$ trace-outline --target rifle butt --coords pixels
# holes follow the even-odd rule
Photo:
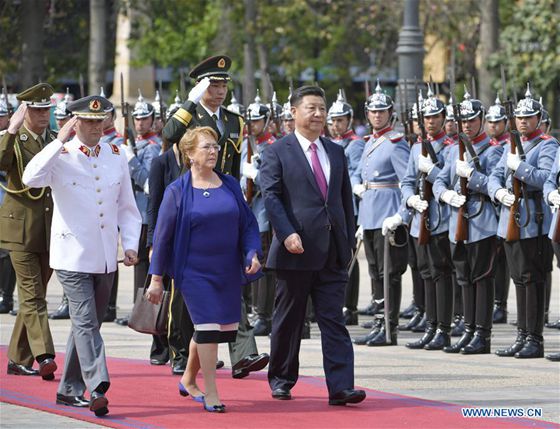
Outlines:
[[[465,216],[465,207],[463,206],[459,208],[457,220],[457,225],[455,235],[455,239],[458,243],[458,241],[468,241],[468,221]]]
[[[506,235],[506,241],[510,242],[511,241],[516,241],[520,240],[520,229],[518,225],[517,225],[515,213],[517,212],[518,208],[518,204],[516,203],[510,207],[507,230]]]

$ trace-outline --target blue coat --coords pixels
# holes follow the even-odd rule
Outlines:
[[[345,155],[347,159],[348,169],[352,186],[362,182],[358,177],[354,175],[358,169],[365,145],[365,141],[360,138],[351,130],[344,134],[343,138],[339,140],[333,140],[333,142],[343,147]],[[356,215],[358,212],[358,206],[354,198],[354,211]]]
[[[406,201],[412,196],[418,194],[419,177],[418,162],[418,158],[421,153],[422,147],[421,143],[416,143],[412,147],[408,163],[406,174],[401,183],[402,199],[402,205],[399,212],[405,223],[412,221],[409,234],[418,239],[421,214],[415,210],[410,208],[406,205]],[[450,206],[433,197],[429,202],[429,212],[430,230],[432,235],[436,235],[448,231],[449,227]],[[431,143],[437,155],[439,161],[439,165],[434,166],[426,178],[429,182],[433,184],[436,178],[447,161],[447,157],[451,146],[446,144],[447,138],[442,131]]]
[[[527,192],[542,191],[545,182],[549,176],[558,147],[558,141],[552,137],[545,135],[538,129],[528,139],[523,137],[522,142],[524,148],[539,140],[538,144],[526,154],[526,161],[522,162],[515,172],[513,176],[525,183]],[[498,164],[491,174],[488,186],[489,195],[495,200],[495,193],[502,188],[512,189],[512,177],[507,166],[507,155],[510,151],[511,144],[506,144],[504,152]],[[538,237],[538,227],[534,216],[535,212],[535,201],[530,197],[529,204],[531,215],[528,225],[521,229],[520,239]],[[500,205],[498,236],[506,238],[510,208]],[[543,200],[540,204],[544,209],[543,235],[547,232],[550,227],[552,215],[546,204]],[[521,199],[518,210],[521,215],[520,223],[522,226],[526,222],[525,200]]]
[[[399,133],[388,127],[372,135],[365,145],[358,169],[354,173],[352,179],[353,183],[362,183],[373,182],[377,184],[390,186],[367,190],[363,193],[359,206],[358,223],[366,230],[380,229],[384,219],[396,213],[400,209],[402,196],[399,183],[404,177],[406,172],[410,149],[402,134]]]
[[[468,181],[469,198],[466,204],[467,212],[470,216],[481,210],[479,214],[468,221],[468,238],[467,243],[473,243],[496,235],[498,223],[495,209],[493,204],[488,198],[488,177],[498,162],[503,151],[502,146],[491,146],[489,137],[484,132],[473,139],[473,146],[480,158],[481,172],[474,170]],[[460,193],[460,178],[456,174],[456,162],[459,158],[459,144],[450,147],[448,160],[434,182],[434,197],[439,201],[443,193],[450,188]],[[450,207],[449,238],[452,243],[456,243],[455,236],[457,225],[458,208]],[[481,194],[484,199],[481,204],[480,199]],[[470,165],[475,167],[471,160]]]
[[[560,147],[556,153],[556,157],[552,166],[551,171],[544,185],[543,192],[543,197],[546,203],[548,201],[548,196],[552,191],[560,189],[559,179],[558,175],[560,171]],[[552,239],[554,232],[554,230],[560,210],[555,210],[553,217],[550,227],[549,236]]]
[[[321,136],[321,142],[324,147],[330,162],[330,174],[327,197],[325,202],[317,184],[311,168],[295,134],[289,134],[268,147],[260,169],[260,182],[265,201],[265,206],[275,233],[271,245],[266,266],[272,269],[314,271],[324,269],[329,253],[330,240],[333,236],[340,261],[345,265],[350,261],[355,241],[355,225],[352,201],[352,191],[349,178],[346,159],[342,148]],[[297,232],[301,236],[304,249],[303,254],[292,254],[284,247],[284,240],[290,235]]]
[[[166,188],[159,212],[154,235],[153,254],[149,270],[150,274],[162,275],[166,274],[175,279],[176,284],[182,284],[183,280],[182,276],[189,254],[190,221],[193,196],[193,191],[191,179],[191,172],[189,171],[173,182]],[[231,176],[216,172],[227,189],[235,196],[239,209],[239,242],[240,280],[241,284],[247,284],[262,276],[262,272],[252,275],[245,274],[245,268],[255,252],[262,258],[261,242],[255,217],[246,203],[237,180]]]

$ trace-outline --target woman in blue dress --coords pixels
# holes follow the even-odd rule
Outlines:
[[[219,173],[215,169],[220,149],[216,132],[211,127],[200,127],[187,131],[179,143],[179,149],[189,171],[167,187],[158,215],[153,244],[153,252],[150,269],[153,278],[145,296],[150,302],[160,303],[163,290],[162,277],[165,273],[174,279],[175,287],[181,291],[194,325],[195,332],[190,344],[187,367],[179,386],[180,394],[204,403],[206,411],[224,412],[224,407],[219,398],[215,381],[218,343],[235,341],[240,316],[241,302],[241,286],[259,277],[261,249],[259,232],[256,220],[244,199],[238,182],[234,177]],[[196,382],[196,376],[201,368],[204,380],[205,393],[201,392]]]

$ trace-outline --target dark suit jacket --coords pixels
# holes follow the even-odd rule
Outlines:
[[[160,207],[166,187],[180,176],[181,172],[181,168],[177,164],[175,155],[172,147],[164,153],[153,160],[151,166],[149,177],[149,195],[147,212],[148,220],[148,228],[147,245],[152,246],[154,232]]]
[[[308,161],[295,135],[291,134],[277,141],[268,148],[260,169],[260,181],[266,209],[275,233],[271,245],[266,266],[272,269],[301,270],[320,270],[325,266],[329,253],[330,238],[334,238],[339,261],[346,265],[350,260],[355,241],[355,225],[352,198],[352,190],[348,174],[347,163],[343,148],[325,138],[320,138],[330,160],[330,177],[328,185],[327,201],[324,201]],[[293,254],[288,252],[283,243],[286,238],[295,231],[301,236],[304,249],[304,254]]]

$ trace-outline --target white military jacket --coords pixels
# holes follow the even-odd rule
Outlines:
[[[54,269],[88,273],[109,273],[117,270],[117,258],[118,236],[120,230],[123,249],[137,251],[141,228],[141,217],[135,202],[126,157],[120,153],[118,146],[106,143],[100,143],[91,150],[76,137],[64,144],[57,139],[50,143],[28,163],[23,175],[23,182],[30,187],[40,187],[51,186],[54,203],[50,248],[50,266]]]

